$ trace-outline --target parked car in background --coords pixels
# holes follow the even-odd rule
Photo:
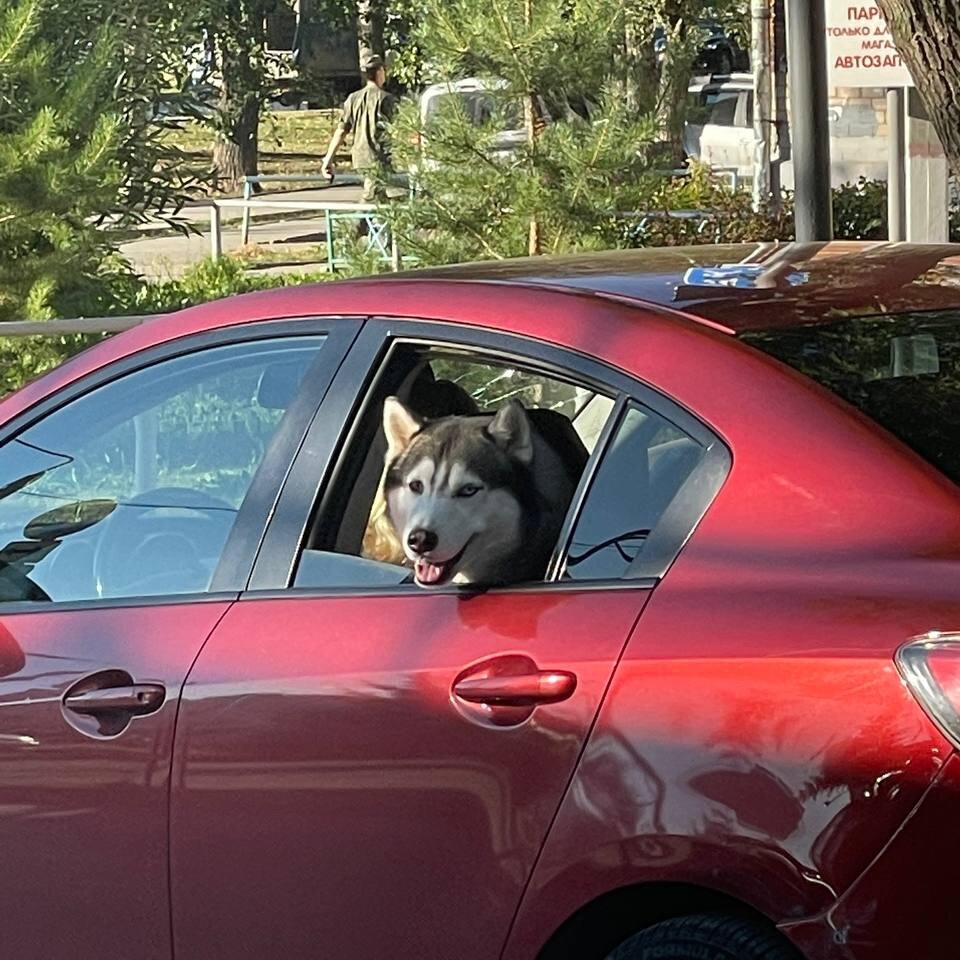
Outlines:
[[[3,955],[15,960],[311,958],[505,960],[942,960],[956,956],[955,902],[960,883],[960,588],[960,246],[753,244],[501,261],[260,292],[163,315],[95,346],[0,402],[0,901]],[[545,570],[521,585],[421,588],[409,582],[409,567],[371,559],[362,546],[384,471],[383,405],[390,395],[432,417],[464,394],[491,416],[519,398],[586,454],[570,477],[577,487]],[[506,479],[488,466],[470,497]]]
[[[749,54],[740,47],[735,37],[727,34],[722,26],[715,21],[701,20],[696,23],[704,38],[699,48],[694,65],[694,74],[727,75],[735,71],[749,69]],[[661,26],[656,29],[654,35],[654,48],[659,57],[664,55],[668,41],[665,29]]]
[[[506,83],[473,78],[436,83],[427,87],[420,95],[420,112],[421,128],[426,128],[451,101],[458,101],[470,121],[478,126],[499,117],[502,122],[501,128],[495,135],[491,151],[492,156],[497,159],[508,159],[526,140],[526,130],[524,124],[523,106],[520,101],[505,98],[501,92]],[[541,114],[546,121],[550,119],[545,105],[540,101]],[[428,147],[427,138],[421,134],[421,147]]]
[[[686,154],[709,165],[735,171],[740,178],[752,178],[754,165],[753,100],[753,77],[747,73],[728,77],[697,80],[689,86],[690,102],[684,136]],[[886,180],[887,176],[887,137],[881,130],[869,101],[830,105],[828,116],[831,156],[831,179],[833,187],[862,178]],[[783,187],[793,189],[793,161],[787,160],[782,167]]]

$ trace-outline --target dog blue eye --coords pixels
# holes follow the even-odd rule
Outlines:
[[[422,481],[418,480],[412,480],[409,484],[409,489],[414,493],[418,495],[422,493],[424,488]]]
[[[466,484],[459,489],[456,494],[457,497],[462,497],[466,498],[474,496],[481,488],[479,485],[470,484]]]

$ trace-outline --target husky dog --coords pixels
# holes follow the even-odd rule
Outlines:
[[[447,583],[493,585],[542,578],[588,454],[568,419],[546,410],[529,410],[512,400],[494,415],[454,416],[423,422],[393,396],[384,403],[384,430],[388,444],[384,489],[387,515],[420,586],[435,586]]]

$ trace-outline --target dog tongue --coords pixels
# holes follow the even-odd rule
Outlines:
[[[423,558],[418,558],[415,563],[415,574],[417,578],[421,583],[430,584],[436,583],[441,580],[444,570],[444,566],[431,563]]]

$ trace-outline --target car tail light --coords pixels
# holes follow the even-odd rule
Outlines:
[[[960,750],[960,633],[941,633],[935,631],[908,642],[896,652],[896,664],[907,685],[927,714],[956,748]]]

